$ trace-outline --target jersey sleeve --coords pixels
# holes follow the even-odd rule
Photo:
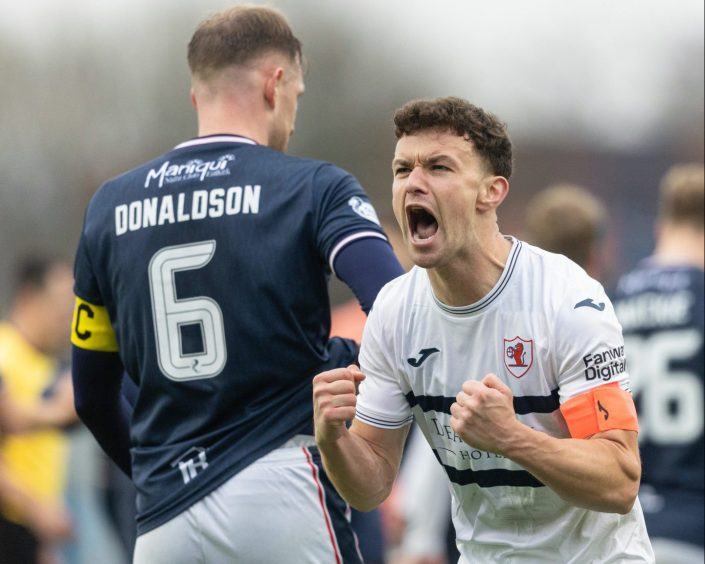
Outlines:
[[[84,229],[81,235],[75,258],[74,267],[74,292],[76,296],[88,302],[98,305],[102,305],[103,303],[100,293],[98,283],[94,274],[91,261],[88,252],[88,243],[86,234]]]
[[[580,284],[568,292],[559,309],[554,329],[554,338],[556,370],[561,404],[573,397],[605,384],[617,382],[624,391],[630,391],[622,330],[615,313],[614,308],[603,287],[597,282],[589,278],[585,283]]]
[[[79,242],[74,265],[74,291],[76,299],[71,331],[71,340],[72,344],[82,349],[100,352],[117,352],[119,349],[115,333],[108,313],[101,295],[98,283],[94,273],[88,252],[88,239],[84,229]]]
[[[346,245],[361,238],[374,237],[386,240],[386,235],[381,227],[375,210],[363,188],[353,176],[339,168],[329,164],[324,164],[317,170],[314,185],[314,202],[317,246],[332,272],[336,256]]]
[[[560,307],[554,331],[559,395],[562,413],[572,438],[587,438],[595,434],[614,429],[639,431],[636,410],[630,389],[622,332],[613,307],[602,286],[590,278],[588,283],[575,285],[568,293]]]
[[[395,368],[392,331],[382,325],[391,318],[382,312],[380,302],[384,302],[384,293],[388,286],[381,292],[364,328],[359,360],[361,369],[366,378],[360,385],[357,401],[356,418],[363,422],[376,427],[387,428],[400,428],[410,423],[413,417],[401,385],[401,375]]]

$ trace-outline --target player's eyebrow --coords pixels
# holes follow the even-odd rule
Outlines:
[[[410,166],[410,161],[406,159],[402,158],[394,158],[391,165],[393,169],[398,166]]]
[[[423,166],[427,166],[437,164],[441,162],[447,162],[455,165],[458,161],[450,155],[444,153],[440,153],[419,159]],[[392,160],[392,167],[393,169],[399,166],[411,167],[413,162],[408,159],[399,157]]]
[[[455,163],[456,159],[449,155],[444,153],[428,156],[427,158],[422,160],[423,163],[432,165],[441,162],[446,162]]]

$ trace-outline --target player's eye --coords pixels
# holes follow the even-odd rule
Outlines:
[[[395,167],[394,168],[394,176],[402,176],[407,174],[410,172],[410,168],[406,166],[402,166],[400,165]]]
[[[435,164],[431,166],[431,170],[436,171],[449,171],[452,170],[448,167],[444,165],[440,164]]]

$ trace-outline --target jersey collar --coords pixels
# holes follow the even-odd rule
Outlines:
[[[216,134],[196,138],[186,141],[176,146],[175,149],[180,149],[186,147],[190,147],[213,143],[241,143],[253,145],[258,145],[255,141],[246,137],[236,135]]]
[[[505,267],[500,278],[490,292],[480,300],[472,304],[465,306],[455,307],[449,306],[441,302],[435,295],[430,285],[430,280],[428,281],[431,294],[436,305],[443,311],[449,314],[462,316],[475,314],[489,307],[501,294],[508,284],[516,268],[519,256],[522,246],[522,242],[512,236],[507,237],[512,243],[512,247]]]

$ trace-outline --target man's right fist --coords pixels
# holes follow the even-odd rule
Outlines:
[[[314,377],[313,384],[314,417],[316,440],[318,444],[333,442],[337,441],[347,431],[346,422],[352,420],[355,415],[357,386],[365,377],[357,365],[351,365],[346,368],[339,368],[321,373]]]

